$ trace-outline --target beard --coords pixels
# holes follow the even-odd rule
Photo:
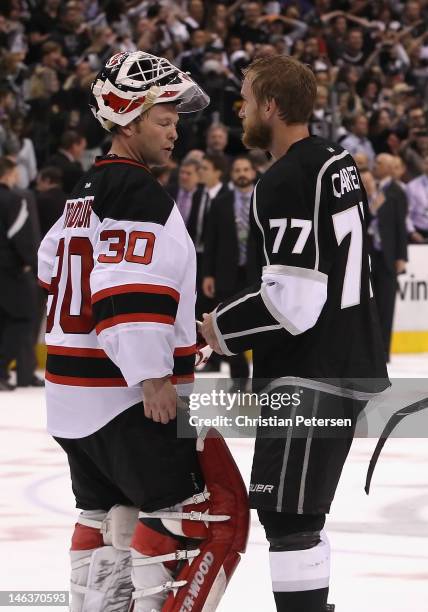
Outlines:
[[[235,185],[239,188],[246,188],[250,186],[253,182],[253,180],[245,177],[238,177],[234,182]]]
[[[260,116],[257,116],[251,123],[247,120],[244,120],[243,127],[244,131],[242,137],[242,141],[245,147],[249,149],[260,149],[266,152],[270,148],[272,140],[272,129],[268,124],[264,123]]]

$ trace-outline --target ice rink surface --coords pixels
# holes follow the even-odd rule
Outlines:
[[[363,490],[368,463],[376,443],[376,439],[356,439],[345,467],[327,525],[332,551],[332,573],[330,601],[336,604],[336,612],[428,612],[428,447],[426,438],[410,439],[388,439],[376,469],[369,498]],[[45,432],[44,397],[41,389],[23,389],[8,393],[1,393],[0,456],[1,483],[0,516],[1,561],[0,590],[67,590],[69,580],[68,549],[76,513],[69,478],[65,454]],[[269,612],[275,610],[270,588],[267,543],[254,514],[249,544],[218,612]],[[390,369],[390,376],[428,378],[428,355],[394,356]],[[248,484],[252,453],[252,440],[229,440],[230,446]],[[1,607],[5,610],[47,610],[41,607]],[[59,606],[52,610],[65,610]]]

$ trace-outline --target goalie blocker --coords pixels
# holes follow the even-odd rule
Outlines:
[[[204,440],[198,439],[198,456],[206,484],[204,491],[170,508],[148,513],[140,511],[137,519],[137,510],[118,505],[110,511],[104,521],[97,523],[81,515],[73,537],[72,558],[75,562],[72,577],[73,612],[149,612],[206,612],[215,610],[240,559],[240,553],[245,552],[248,536],[250,515],[246,489],[239,471],[225,442],[218,432],[211,429]],[[110,560],[110,580],[105,579],[105,556]],[[129,575],[132,568],[132,585]]]

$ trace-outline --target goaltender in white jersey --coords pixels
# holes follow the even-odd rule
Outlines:
[[[196,265],[194,248],[177,207],[144,165],[132,160],[112,157],[97,160],[91,170],[75,188],[62,216],[43,240],[39,253],[39,279],[49,292],[48,314],[46,340],[48,353],[46,376],[48,431],[55,436],[77,438],[91,434],[127,408],[141,401],[141,380],[172,375],[172,382],[192,382],[196,336],[194,314]]]
[[[248,497],[243,482],[223,439],[210,435],[197,443],[194,430],[189,426],[188,436],[178,438],[176,420],[178,395],[187,395],[185,386],[193,381],[196,351],[195,299],[196,253],[176,204],[150,172],[150,168],[167,164],[177,137],[178,113],[204,109],[210,100],[194,81],[166,60],[143,52],[114,54],[92,84],[92,110],[103,126],[114,133],[109,154],[99,159],[75,186],[61,217],[45,238],[39,253],[39,282],[48,291],[46,393],[49,431],[67,454],[76,506],[81,510],[73,535],[71,549],[71,612],[168,612],[214,610],[246,546],[249,523]]]

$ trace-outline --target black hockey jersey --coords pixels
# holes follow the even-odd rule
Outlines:
[[[255,186],[252,205],[252,232],[259,249],[262,266],[261,282],[220,305],[214,317],[214,326],[223,351],[229,355],[253,348],[254,378],[271,380],[286,377],[327,381],[338,388],[360,390],[362,400],[367,392],[383,390],[389,385],[383,348],[371,284],[365,222],[367,201],[354,160],[346,150],[321,138],[310,136],[293,144],[285,155],[274,163]]]
[[[55,436],[74,438],[89,435],[126,409],[142,400],[141,381],[171,375],[174,383],[187,383],[193,380],[196,333],[194,316],[196,263],[195,250],[175,203],[145,167],[136,161],[120,158],[100,158],[91,170],[83,176],[66,202],[63,215],[44,238],[39,253],[39,280],[49,293],[46,338],[48,353],[46,372],[46,388],[48,415],[48,430]]]

